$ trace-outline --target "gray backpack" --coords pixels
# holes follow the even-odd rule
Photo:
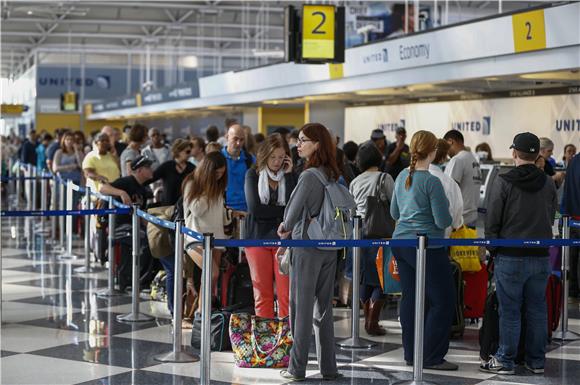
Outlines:
[[[310,239],[321,240],[344,240],[353,238],[353,227],[352,218],[356,208],[356,204],[353,197],[347,188],[335,181],[330,181],[324,173],[314,167],[307,170],[313,172],[324,186],[324,196],[320,212],[317,217],[312,218],[308,226],[307,234]],[[344,248],[330,245],[327,247],[317,247],[322,250],[339,250]]]

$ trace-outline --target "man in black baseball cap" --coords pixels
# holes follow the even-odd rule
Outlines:
[[[146,210],[147,206],[147,199],[153,197],[151,190],[143,184],[147,181],[153,178],[153,172],[151,166],[154,161],[144,156],[139,156],[130,162],[131,175],[117,179],[110,184],[102,184],[100,188],[100,193],[118,197],[126,204],[137,204],[140,210]],[[122,291],[131,284],[131,253],[132,249],[131,236],[115,238],[121,245],[121,263],[118,269],[118,280],[119,286]],[[116,215],[116,234],[131,234],[132,225],[131,220],[131,215]],[[140,253],[141,257],[141,261],[142,273],[144,273],[150,262],[151,257],[150,253]],[[141,245],[147,245],[147,240],[144,230],[141,233]]]
[[[496,353],[490,357],[489,361],[480,366],[481,371],[497,374],[510,375],[515,373],[515,358],[517,354],[521,328],[521,309],[526,308],[526,349],[525,366],[527,370],[535,374],[543,374],[544,370],[547,335],[546,287],[549,273],[548,247],[488,247],[494,259],[497,298],[501,309],[499,321],[499,347]],[[556,190],[553,180],[533,164],[539,155],[540,140],[536,135],[526,132],[515,136],[510,147],[516,167],[508,172],[499,176],[491,187],[487,208],[485,228],[485,239],[552,239],[552,228],[558,203]]]

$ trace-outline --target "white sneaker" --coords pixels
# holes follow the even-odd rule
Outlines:
[[[505,367],[499,362],[495,356],[491,356],[489,361],[481,364],[479,370],[483,372],[491,373],[501,375],[514,375],[516,371],[512,368],[510,369]]]

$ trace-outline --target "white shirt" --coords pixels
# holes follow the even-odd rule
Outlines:
[[[482,183],[482,176],[478,160],[470,151],[462,150],[451,159],[445,169],[445,174],[449,176],[458,183],[460,188],[463,199],[463,213],[464,223],[468,225],[472,225],[477,221],[478,213],[478,208],[480,196],[480,187]]]
[[[449,202],[449,208],[452,219],[452,225],[445,230],[445,237],[448,238],[453,228],[457,229],[463,225],[463,201],[461,191],[458,184],[449,176],[444,173],[439,166],[431,164],[429,166],[429,172],[441,181],[446,196]]]

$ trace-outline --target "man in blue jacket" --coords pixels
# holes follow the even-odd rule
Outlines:
[[[245,150],[244,146],[245,138],[245,133],[241,125],[235,124],[230,126],[226,134],[227,146],[222,149],[222,154],[226,157],[227,163],[227,171],[226,206],[238,211],[247,211],[247,205],[244,190],[245,175],[247,170],[255,163],[255,158]]]
[[[580,223],[580,154],[577,154],[571,161],[566,170],[566,174],[561,209],[562,215],[569,215],[571,220]],[[579,262],[580,256],[580,247],[570,247],[570,278],[569,297],[576,297],[580,295],[580,266]],[[580,239],[580,227],[570,227],[570,239]]]

